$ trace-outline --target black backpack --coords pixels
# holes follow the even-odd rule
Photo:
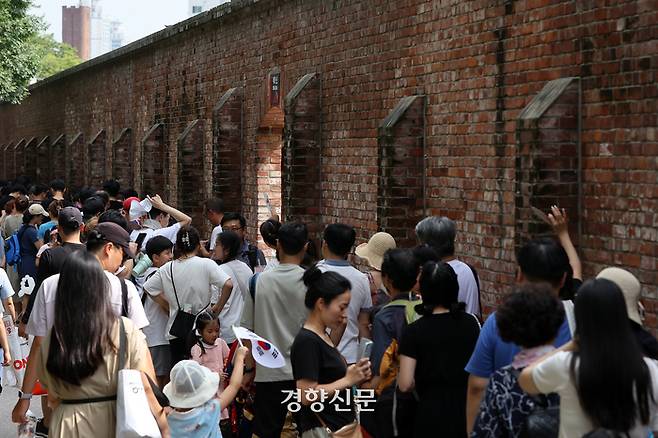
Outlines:
[[[557,438],[559,434],[559,430],[560,418],[558,405],[553,406],[549,406],[548,399],[545,395],[533,396],[529,395],[534,403],[534,407],[526,418],[519,435],[522,438]],[[512,369],[512,371],[517,380],[520,374],[520,370]]]

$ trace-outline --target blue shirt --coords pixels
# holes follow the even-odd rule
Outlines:
[[[219,426],[221,410],[218,398],[214,398],[204,404],[189,411],[185,412],[172,411],[167,418],[170,429],[171,437],[177,437],[202,438],[223,438]]]
[[[522,348],[512,343],[503,341],[500,337],[498,330],[494,311],[488,318],[483,325],[474,351],[465,369],[469,373],[476,376],[484,378],[488,378],[497,370],[512,363],[514,357]],[[571,340],[571,334],[566,316],[565,319],[559,330],[554,346],[559,347],[565,344]]]
[[[44,240],[45,234],[45,233],[53,228],[57,228],[57,222],[53,220],[51,220],[47,222],[40,225],[38,229],[37,236],[39,240]]]

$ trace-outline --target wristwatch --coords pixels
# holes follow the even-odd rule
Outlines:
[[[20,390],[18,392],[19,399],[22,400],[30,400],[32,397],[32,393],[25,393]]]

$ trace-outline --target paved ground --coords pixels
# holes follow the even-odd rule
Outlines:
[[[3,390],[0,396],[0,438],[12,438],[17,436],[17,424],[11,422],[11,413],[18,397],[18,388],[3,385]],[[41,417],[42,413],[40,397],[37,397],[32,400],[30,409],[36,417]],[[7,370],[3,367],[2,371],[3,373]]]

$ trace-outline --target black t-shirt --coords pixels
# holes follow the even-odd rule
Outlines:
[[[49,249],[43,252],[40,258],[37,275],[39,284],[48,277],[60,273],[62,267],[65,261],[71,253],[77,250],[86,248],[84,244],[64,243],[62,245],[55,248]]]
[[[86,248],[84,244],[64,243],[60,246],[46,250],[41,255],[39,261],[39,265],[37,269],[37,278],[35,283],[35,287],[30,296],[27,308],[23,315],[22,322],[27,323],[35,301],[38,289],[43,281],[52,275],[59,274],[64,263],[68,256],[75,251]]]
[[[347,367],[346,362],[336,348],[331,346],[315,333],[303,327],[294,340],[291,350],[291,361],[295,380],[304,379],[317,382],[322,385],[332,383],[346,376]],[[334,394],[327,394],[321,412],[316,412],[331,430],[335,431],[355,420],[355,415],[353,409],[354,404],[351,393],[351,387],[337,393],[341,400],[334,400]],[[316,427],[322,426],[310,406],[302,406],[299,415],[300,422],[299,427],[301,433]],[[347,401],[349,392],[349,404]]]
[[[414,428],[414,437],[434,436],[466,436],[466,420],[465,411],[468,374],[464,369],[470,359],[479,335],[479,324],[473,315],[462,312],[457,314],[447,313],[425,316],[406,327],[400,341],[399,354],[416,359],[415,386],[419,399]]]

